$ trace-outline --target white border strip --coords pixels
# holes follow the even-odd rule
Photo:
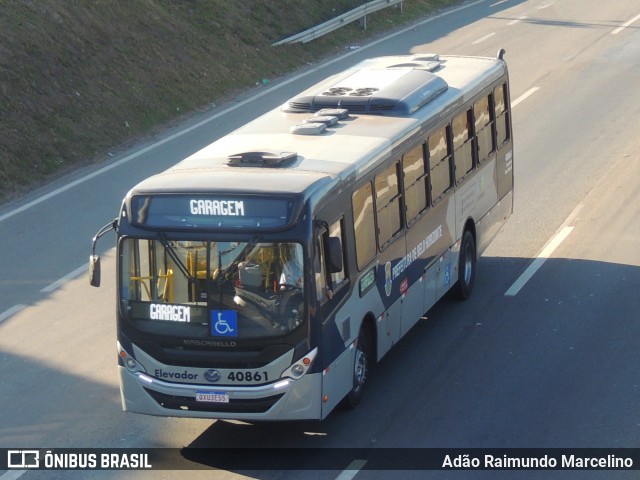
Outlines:
[[[560,245],[568,236],[574,228],[573,226],[566,226],[557,234],[553,238],[532,263],[527,268],[508,290],[503,294],[506,296],[515,296],[533,276]]]
[[[478,0],[446,11],[416,23],[394,33],[365,45],[362,49],[353,50],[292,77],[257,94],[220,111],[209,117],[191,126],[142,149],[100,169],[74,181],[30,202],[23,205],[0,216],[0,223],[11,217],[43,202],[93,178],[128,162],[154,149],[186,134],[220,117],[272,92],[288,85],[327,66],[331,65],[340,61],[363,50],[384,42],[390,39],[442,18],[485,2],[485,0]]]
[[[611,32],[612,35],[616,35],[635,22],[640,19],[640,14],[639,14],[627,22],[622,25]]]
[[[10,308],[4,312],[0,314],[0,323],[1,323],[26,307],[27,306],[23,304],[19,304]]]
[[[77,277],[88,270],[90,264],[85,264],[46,287],[39,291],[45,293],[50,293],[63,285],[67,282]]]

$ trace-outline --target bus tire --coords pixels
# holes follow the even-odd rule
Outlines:
[[[368,330],[364,324],[360,330],[356,345],[356,349],[353,368],[353,385],[352,390],[348,393],[343,402],[344,406],[350,409],[355,408],[360,402],[362,398],[365,385],[373,359],[372,358],[371,339]]]
[[[454,297],[460,300],[465,300],[470,297],[475,283],[476,267],[476,249],[474,237],[470,230],[465,230],[462,238],[459,257],[458,273],[459,277],[453,291]]]

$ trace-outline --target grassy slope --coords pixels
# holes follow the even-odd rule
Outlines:
[[[224,0],[195,0],[187,2],[176,0],[0,0],[0,30],[3,34],[0,50],[0,162],[0,204],[79,165],[102,160],[110,149],[124,145],[194,110],[229,99],[235,94],[266,79],[272,79],[325,55],[341,50],[344,46],[456,1],[452,0],[412,0],[404,2],[403,13],[397,8],[388,8],[369,17],[367,31],[363,32],[355,22],[321,39],[302,45],[271,47],[273,42],[313,26],[363,4],[367,0],[257,0],[240,2]]]

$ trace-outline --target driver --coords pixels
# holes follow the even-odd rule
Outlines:
[[[285,285],[293,286],[301,288],[303,287],[303,271],[301,255],[301,249],[299,245],[284,245],[281,250],[282,266],[282,270],[279,281],[281,291]]]

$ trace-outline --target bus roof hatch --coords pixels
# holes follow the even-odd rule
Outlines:
[[[351,113],[359,114],[396,115],[409,115],[448,89],[448,85],[445,80],[433,72],[440,68],[441,63],[438,56],[397,56],[376,58],[365,61],[341,75],[334,77],[328,82],[317,85],[290,100],[284,110],[290,112],[315,112],[322,109],[331,108],[347,109]]]
[[[297,160],[297,152],[271,152],[253,151],[235,154],[228,157],[227,165],[237,167],[247,166],[250,167],[269,167],[274,168],[288,166]]]

